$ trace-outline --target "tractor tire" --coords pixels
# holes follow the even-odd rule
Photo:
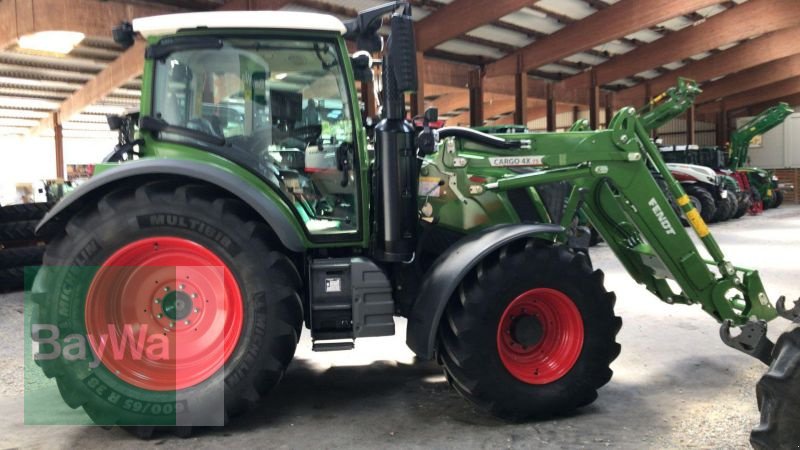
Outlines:
[[[739,207],[739,202],[737,197],[734,192],[728,192],[727,200],[729,204],[728,215],[721,220],[726,221],[732,219],[737,212]]]
[[[747,193],[742,193],[742,197],[738,199],[738,206],[733,218],[736,219],[740,218],[746,214],[750,208],[752,204],[752,198],[751,194]]]
[[[15,221],[0,223],[0,244],[13,244],[23,242],[36,241],[35,228],[38,222],[37,220],[24,220],[20,221]]]
[[[733,205],[732,200],[732,195],[728,194],[725,198],[721,198],[716,204],[717,208],[713,220],[714,223],[718,222],[722,222],[727,220],[731,217],[733,212],[732,209],[735,205]]]
[[[519,420],[564,414],[591,403],[597,398],[597,390],[611,379],[610,363],[620,354],[620,345],[614,341],[623,321],[614,315],[615,296],[604,289],[602,271],[591,269],[585,257],[563,246],[551,246],[535,240],[523,241],[509,245],[487,257],[465,277],[447,307],[439,329],[438,356],[448,381],[459,393],[483,410],[506,420]]]
[[[773,360],[768,370],[758,382],[756,392],[761,418],[759,425],[752,430],[750,440],[751,445],[757,450],[795,449],[800,443],[800,376],[800,327],[781,335],[772,353]]]
[[[24,204],[17,204],[0,207],[0,222],[18,221],[25,220],[39,220],[44,216],[52,205],[51,203],[28,203]]]
[[[773,197],[774,199],[772,207],[777,208],[783,203],[784,197],[782,190],[778,189],[777,189],[773,191]]]
[[[27,247],[23,247],[0,249],[0,269],[15,267],[36,266],[41,265],[43,256],[45,250],[45,246],[31,246]]]
[[[72,408],[83,407],[88,416],[100,426],[124,426],[141,438],[149,438],[156,429],[165,428],[185,438],[194,426],[224,425],[229,418],[244,412],[280,381],[294,354],[303,315],[300,297],[301,280],[291,260],[281,252],[273,233],[242,202],[203,185],[167,180],[112,190],[69,220],[64,230],[50,242],[33,288],[33,324],[58,324],[59,335],[102,336],[124,338],[125,325],[154,332],[146,338],[167,341],[162,347],[175,348],[174,356],[139,351],[139,358],[106,354],[87,338],[99,360],[76,361],[61,357],[37,361],[47,377],[55,378],[64,401]],[[89,363],[100,364],[89,371]]]
[[[20,291],[24,288],[24,267],[10,267],[0,269],[0,292]]]
[[[703,220],[707,223],[711,223],[716,213],[717,207],[714,198],[710,192],[701,186],[693,185],[686,185],[685,190]]]
[[[594,227],[591,226],[589,227],[590,231],[590,237],[589,246],[592,247],[597,246],[602,240],[602,238]]]

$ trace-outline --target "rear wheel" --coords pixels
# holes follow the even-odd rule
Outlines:
[[[772,207],[777,208],[783,203],[784,197],[782,190],[778,189],[777,189],[773,191],[773,193],[774,199]]]
[[[779,339],[773,353],[773,360],[768,371],[757,384],[756,392],[761,418],[760,424],[752,430],[750,441],[754,448],[758,450],[787,449],[796,448],[800,440],[800,375],[800,327],[783,334]]]
[[[738,200],[738,204],[737,209],[732,218],[738,219],[745,215],[749,210],[752,203],[752,198],[750,194],[746,192],[740,192]]]
[[[113,191],[69,221],[65,233],[51,241],[34,287],[34,298],[38,304],[34,323],[57,324],[60,337],[75,334],[86,337],[100,364],[92,370],[88,362],[61,358],[39,361],[47,377],[55,377],[65,402],[73,408],[82,407],[97,424],[132,426],[139,437],[148,437],[156,426],[178,426],[181,434],[194,425],[223,425],[228,417],[242,412],[280,380],[295,351],[303,311],[298,295],[299,277],[290,260],[274,248],[269,231],[238,201],[199,185],[159,182]],[[99,346],[100,338],[121,342],[126,336],[146,341],[144,351],[117,353]]]
[[[464,280],[446,310],[439,332],[439,356],[448,380],[458,392],[481,408],[501,418],[516,420],[566,413],[596,400],[598,389],[609,381],[612,375],[609,365],[619,355],[620,347],[614,340],[622,321],[613,312],[615,297],[604,289],[602,271],[592,271],[583,255],[577,254],[562,246],[537,245],[535,241],[513,243],[485,259]]]
[[[716,204],[714,198],[710,192],[701,186],[692,184],[690,185],[684,185],[685,191],[694,205],[700,215],[705,222],[711,223],[716,213]]]

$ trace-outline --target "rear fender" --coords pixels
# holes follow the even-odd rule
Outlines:
[[[426,275],[419,290],[419,293],[409,315],[407,329],[407,345],[419,358],[428,359],[433,358],[437,331],[445,308],[464,277],[486,256],[515,240],[533,237],[539,235],[554,235],[564,231],[561,226],[550,224],[516,224],[507,226],[493,227],[464,237],[437,258]]]
[[[165,176],[174,176],[200,183],[215,186],[228,192],[248,205],[265,220],[288,250],[301,253],[305,248],[302,228],[294,217],[273,198],[265,193],[269,186],[258,187],[227,171],[212,165],[185,160],[154,159],[136,161],[123,164],[95,176],[65,197],[54,206],[37,226],[36,233],[45,236],[52,234],[63,228],[70,217],[91,202],[97,202],[101,195],[118,185],[135,180],[147,180],[163,178]]]

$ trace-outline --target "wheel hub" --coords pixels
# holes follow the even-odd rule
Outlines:
[[[515,342],[524,347],[531,347],[539,343],[543,335],[543,330],[541,322],[536,316],[530,315],[523,315],[513,319],[510,328],[510,333],[511,337]]]
[[[173,320],[183,320],[192,312],[192,301],[189,295],[181,291],[171,291],[163,297],[163,311],[166,316]]]

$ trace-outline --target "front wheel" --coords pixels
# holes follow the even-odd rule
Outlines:
[[[773,360],[767,372],[757,384],[756,394],[761,417],[760,424],[752,430],[750,440],[753,447],[758,450],[787,449],[795,449],[800,442],[800,375],[800,327],[785,333],[779,339],[772,354]]]
[[[47,248],[43,267],[34,283],[34,327],[51,327],[65,353],[71,336],[83,336],[95,356],[83,359],[67,355],[37,360],[48,377],[54,377],[64,400],[73,408],[82,407],[97,424],[133,426],[140,437],[148,437],[154,426],[180,426],[183,433],[192,426],[223,425],[230,416],[240,413],[280,380],[295,351],[302,319],[302,307],[298,295],[299,277],[290,260],[273,247],[268,229],[240,202],[201,185],[188,185],[175,182],[152,182],[136,188],[114,190],[70,220],[64,233],[56,237]]]
[[[781,189],[776,189],[773,191],[774,201],[772,207],[774,208],[778,208],[783,202],[784,198],[784,194]]]
[[[685,191],[702,218],[707,223],[712,223],[715,215],[717,207],[713,195],[706,189],[700,186],[693,184],[685,186]]]
[[[562,414],[593,402],[597,396],[597,390],[608,382],[613,374],[608,365],[619,355],[620,346],[614,341],[622,320],[613,313],[615,296],[604,289],[602,271],[592,271],[584,256],[561,246],[549,246],[533,241],[514,243],[487,257],[463,281],[447,308],[439,330],[439,357],[448,380],[459,393],[481,408],[499,417],[514,420]]]

